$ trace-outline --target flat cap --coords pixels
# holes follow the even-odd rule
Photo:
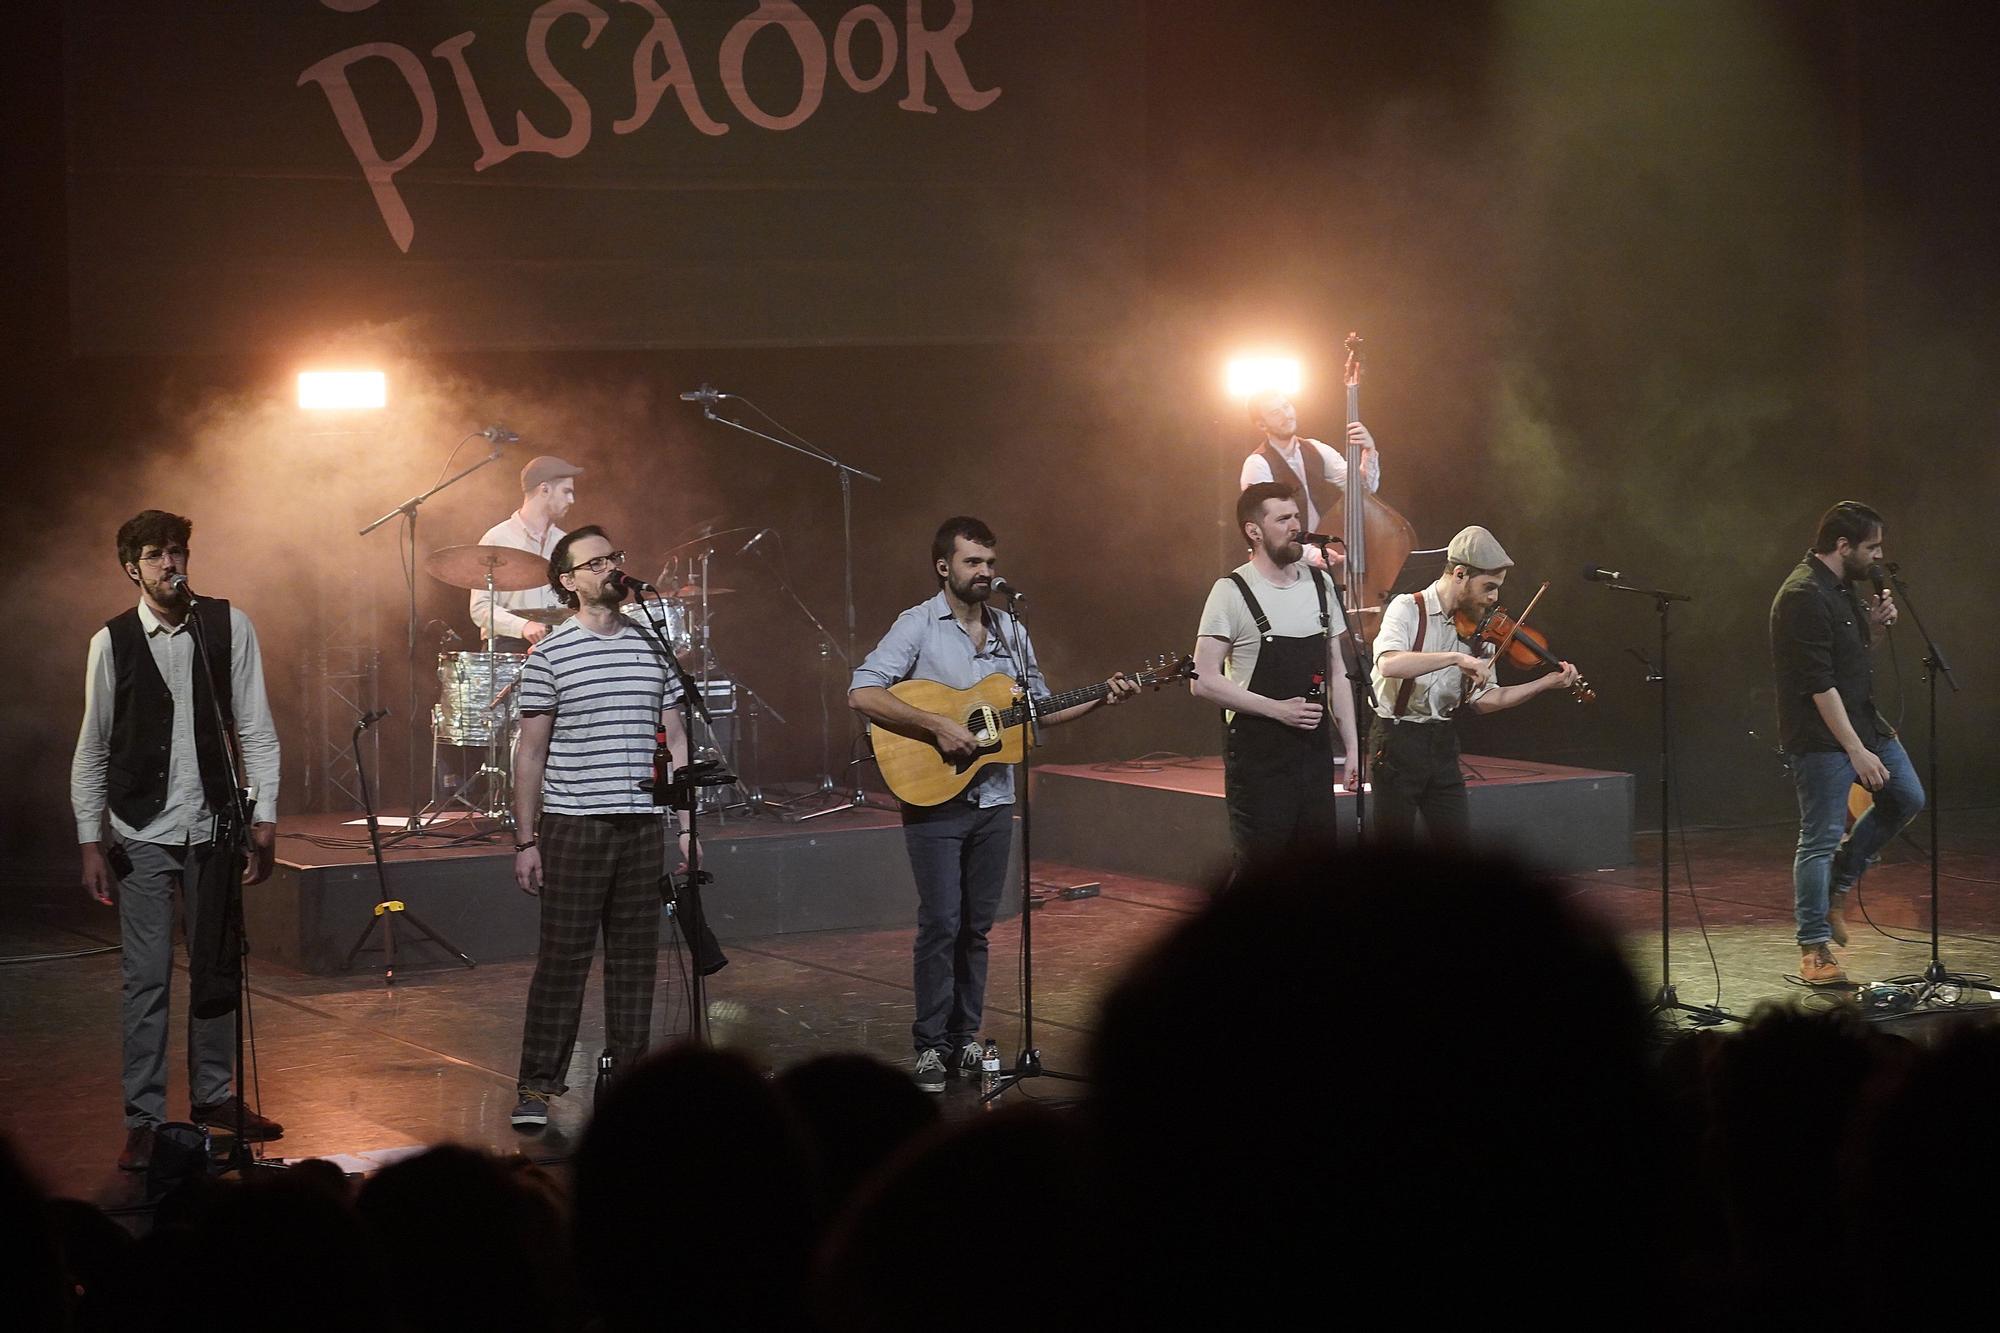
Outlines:
[[[554,456],[543,455],[530,460],[521,471],[521,489],[524,494],[534,490],[543,483],[581,475],[586,471],[581,467]]]
[[[1493,535],[1486,528],[1474,525],[1463,528],[1451,541],[1447,550],[1447,566],[1461,564],[1477,570],[1497,570],[1511,567],[1514,563]]]

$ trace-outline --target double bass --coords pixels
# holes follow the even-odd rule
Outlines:
[[[1416,545],[1416,532],[1407,519],[1367,487],[1361,470],[1363,448],[1348,438],[1347,426],[1359,420],[1359,385],[1363,367],[1363,338],[1352,331],[1345,340],[1344,380],[1346,388],[1345,415],[1341,436],[1347,482],[1343,487],[1342,534],[1345,557],[1344,585],[1346,618],[1361,641],[1368,645],[1375,638],[1389,594]]]

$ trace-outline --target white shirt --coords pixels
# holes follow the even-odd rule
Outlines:
[[[172,845],[207,842],[211,815],[202,789],[194,740],[195,703],[192,679],[196,653],[188,622],[169,628],[143,600],[137,611],[153,658],[174,700],[174,727],[169,758],[167,799],[157,818],[137,830],[110,812],[111,827],[125,840]],[[231,606],[231,698],[247,781],[252,791],[254,822],[276,822],[281,752],[266,693],[259,643],[246,613]],[[103,627],[91,639],[87,656],[84,716],[72,765],[72,801],[80,844],[102,841],[107,810],[107,768],[116,702],[116,670],[109,627]]]
[[[1271,446],[1289,464],[1294,475],[1292,483],[1304,488],[1307,479],[1305,458],[1308,450],[1316,452],[1322,477],[1327,481],[1345,487],[1348,464],[1340,451],[1317,439],[1301,438],[1290,452],[1275,444]],[[1261,448],[1247,456],[1241,471],[1239,492],[1255,484],[1274,480],[1268,461]],[[1364,482],[1370,492],[1380,491],[1380,452],[1372,451],[1364,469]],[[1321,516],[1313,503],[1307,487],[1302,517],[1307,532],[1321,531]]]
[[[517,591],[500,591],[493,594],[492,633],[494,637],[525,638],[528,622],[508,609],[552,608],[563,605],[554,591],[545,583],[534,588]],[[532,552],[546,559],[566,533],[551,522],[539,538],[531,534],[518,512],[489,529],[480,540],[480,544],[502,546]],[[488,629],[488,595],[483,587],[470,594],[470,616],[475,627],[485,634]]]
[[[1226,640],[1229,646],[1224,675],[1233,682],[1249,689],[1264,639],[1240,591],[1228,577],[1216,580],[1205,603],[1197,634]],[[1245,578],[1270,624],[1271,636],[1306,639],[1320,634],[1319,603],[1310,571],[1301,563],[1297,580],[1284,588],[1269,582],[1251,561],[1233,571]],[[1336,590],[1323,573],[1330,631],[1335,637],[1345,632],[1345,623]],[[1233,719],[1233,710],[1224,710]]]
[[[1415,594],[1394,596],[1386,609],[1374,644],[1375,665],[1371,671],[1379,716],[1396,718],[1395,705],[1406,681],[1384,676],[1380,663],[1384,654],[1395,651],[1472,652],[1472,647],[1459,637],[1450,615],[1445,612],[1434,584]],[[1461,706],[1462,681],[1468,679],[1456,665],[1449,665],[1416,677],[1412,683],[1408,705],[1401,718],[1406,721],[1430,722],[1447,721]],[[1469,692],[1462,703],[1468,704],[1495,686],[1490,674],[1483,685]],[[1425,621],[1424,639],[1420,648],[1415,643],[1420,597]]]

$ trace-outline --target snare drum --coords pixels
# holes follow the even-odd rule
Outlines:
[[[620,609],[623,615],[644,627],[649,624],[649,609],[653,620],[664,624],[664,633],[676,656],[683,659],[693,650],[695,643],[689,605],[678,597],[654,597],[625,603]]]
[[[439,654],[438,671],[441,698],[431,711],[435,738],[446,745],[477,746],[506,741],[518,717],[518,683],[527,655],[510,653],[456,652]]]

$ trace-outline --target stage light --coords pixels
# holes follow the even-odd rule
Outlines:
[[[386,374],[373,370],[301,371],[297,378],[299,408],[306,410],[346,411],[380,409],[386,405]]]
[[[1269,356],[1243,356],[1232,358],[1227,364],[1226,379],[1229,396],[1236,400],[1247,400],[1254,394],[1270,391],[1290,395],[1298,394],[1302,385],[1301,363],[1297,358]]]

